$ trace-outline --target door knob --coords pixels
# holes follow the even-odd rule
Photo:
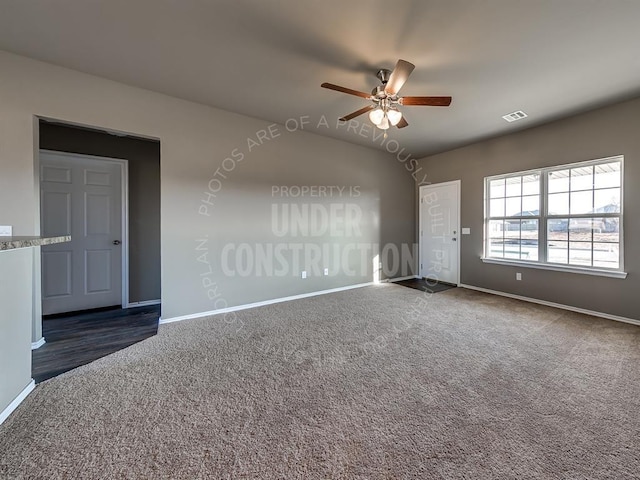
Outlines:
[[[454,237],[453,236],[452,241],[456,241],[458,240]]]
[[[113,243],[113,245],[120,245],[121,243],[121,241],[119,240],[115,240],[111,243]]]

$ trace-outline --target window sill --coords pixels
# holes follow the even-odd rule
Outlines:
[[[607,277],[624,279],[628,276],[626,272],[609,270],[586,268],[582,268],[573,266],[567,266],[551,264],[537,263],[517,260],[503,259],[498,259],[481,257],[481,260],[485,263],[514,266],[564,272],[590,275]]]

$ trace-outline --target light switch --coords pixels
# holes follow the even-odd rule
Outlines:
[[[8,237],[12,236],[12,226],[0,226],[0,236],[5,237],[9,236]]]
[[[466,227],[463,227],[462,230],[462,234],[465,235],[469,235],[470,233],[470,228]]]

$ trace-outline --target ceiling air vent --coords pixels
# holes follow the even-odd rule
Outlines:
[[[527,117],[527,114],[522,111],[516,111],[503,116],[501,117],[506,120],[508,122],[512,122],[523,119],[523,118]]]

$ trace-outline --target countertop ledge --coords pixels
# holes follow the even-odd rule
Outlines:
[[[71,237],[69,236],[44,237],[36,236],[14,236],[12,237],[0,237],[0,251],[31,247],[41,246],[67,242],[71,241]]]

